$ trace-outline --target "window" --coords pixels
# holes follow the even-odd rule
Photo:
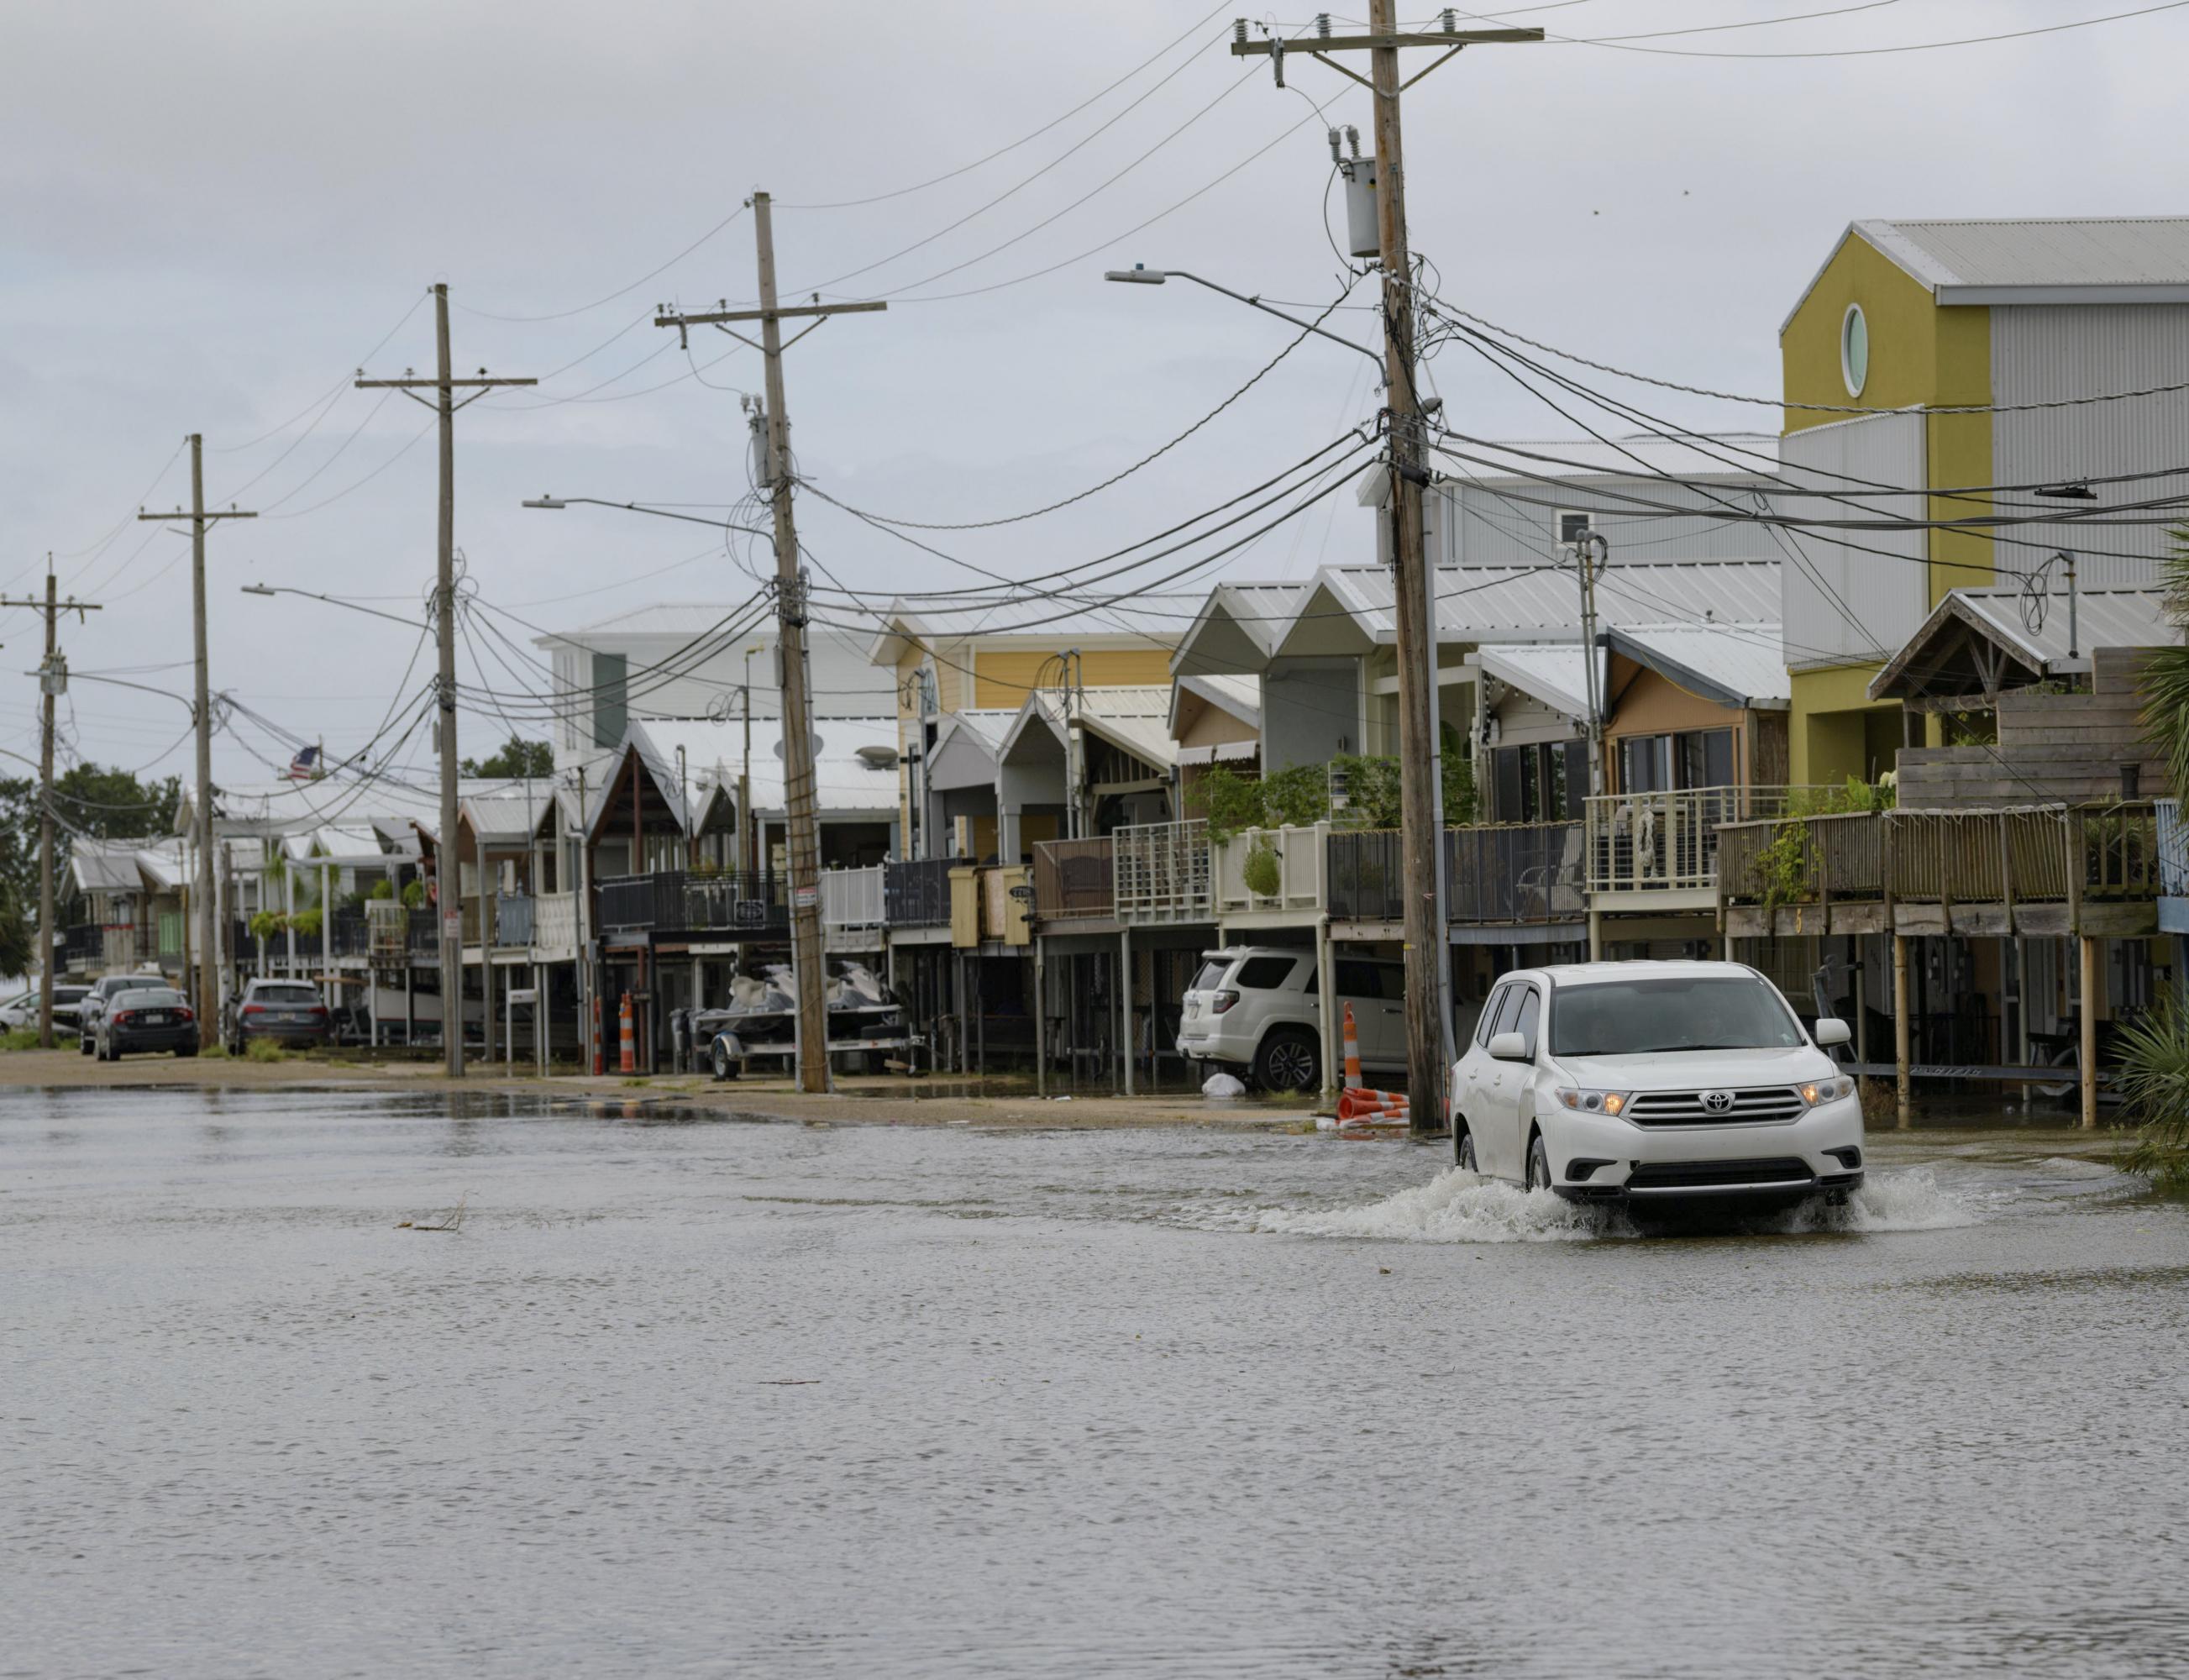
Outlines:
[[[1361,1000],[1399,1000],[1405,995],[1402,967],[1357,959],[1335,960],[1332,976],[1341,998]]]
[[[1297,964],[1297,959],[1264,956],[1248,959],[1241,964],[1233,980],[1235,986],[1247,989],[1269,990],[1279,988],[1290,978]]]
[[[1523,1037],[1527,1057],[1532,1061],[1536,1053],[1537,1032],[1541,1006],[1540,994],[1532,987],[1524,987],[1522,1004],[1515,1026],[1509,1030],[1516,1031]]]
[[[1581,541],[1593,531],[1593,514],[1583,512],[1558,511],[1555,515],[1558,543],[1562,546],[1570,546]]]
[[[592,697],[593,744],[602,748],[619,745],[628,721],[628,659],[624,654],[596,653],[592,656],[593,688]]]
[[[1530,994],[1530,989],[1524,986],[1516,985],[1507,988],[1491,1036],[1517,1030],[1517,1024],[1525,998]]]
[[[1220,957],[1207,960],[1191,981],[1190,990],[1213,990],[1219,987],[1230,959]]]
[[[288,1005],[316,1004],[321,1001],[316,989],[306,983],[262,985],[251,993],[252,1001]]]
[[[1734,730],[1729,728],[1682,732],[1676,734],[1625,737],[1617,743],[1621,792],[1632,794],[1678,789],[1728,787],[1737,783]]]
[[[1611,981],[1561,989],[1553,1020],[1552,1048],[1559,1055],[1629,1055],[1681,1050],[1794,1048],[1804,1042],[1797,1025],[1772,987],[1758,978],[1700,977]]]
[[[1485,1046],[1493,1032],[1495,1023],[1510,989],[1507,987],[1500,987],[1494,990],[1481,1012],[1475,1037],[1476,1045]]]
[[[1843,380],[1849,396],[1860,396],[1866,382],[1869,352],[1866,318],[1859,304],[1850,303],[1843,317],[1841,347]]]
[[[1584,741],[1564,741],[1495,749],[1492,757],[1492,819],[1497,822],[1550,822],[1578,818],[1588,787],[1587,751]]]

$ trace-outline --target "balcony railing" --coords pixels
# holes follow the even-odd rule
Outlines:
[[[494,944],[500,947],[529,947],[535,941],[535,901],[529,894],[496,894],[489,901],[493,907]]]
[[[367,911],[337,911],[331,920],[330,935],[332,954],[337,959],[366,957],[371,951],[371,925]]]
[[[1365,922],[1399,922],[1404,916],[1403,868],[1400,833],[1394,830],[1332,831],[1327,837],[1328,911],[1334,919]]]
[[[934,927],[948,925],[951,920],[950,870],[958,861],[948,857],[889,863],[885,865],[885,919],[891,927]]]
[[[574,893],[541,894],[533,902],[533,927],[529,942],[545,951],[575,953],[578,940],[578,902]]]
[[[1830,902],[1875,902],[1885,897],[1886,883],[1885,831],[1881,813],[1858,812],[1813,814],[1776,820],[1758,820],[1722,825],[1718,834],[1718,868],[1722,896],[1728,903],[1770,902],[1775,905],[1804,906]]]
[[[1476,825],[1445,830],[1446,914],[1455,925],[1538,925],[1580,919],[1585,912],[1585,824],[1578,820],[1549,823]]]
[[[862,868],[825,870],[821,878],[821,908],[824,931],[844,933],[876,930],[884,925],[885,902],[885,865],[878,864]]]
[[[1224,916],[1254,913],[1316,913],[1325,907],[1325,856],[1329,824],[1322,822],[1315,825],[1242,831],[1212,846],[1212,873],[1215,912]]]
[[[598,909],[601,927],[610,931],[645,931],[658,928],[680,928],[683,923],[685,878],[682,871],[658,871],[636,875],[602,879],[598,885]]]
[[[598,887],[600,926],[611,932],[682,931],[722,931],[755,934],[781,933],[789,928],[790,897],[787,878],[763,873],[736,871],[693,875],[679,870],[602,880]]]
[[[1190,819],[1178,822],[1121,826],[1111,834],[1115,915],[1120,922],[1132,925],[1179,925],[1213,920],[1212,853],[1205,819]]]
[[[1889,890],[1893,899],[1943,904],[2128,902],[2159,896],[2163,871],[2156,812],[2151,801],[2099,806],[2032,806],[1967,812],[1892,812],[1886,815]]]
[[[2154,800],[2155,836],[2159,875],[2160,896],[2173,898],[2189,897],[2189,829],[2184,829],[2179,800],[2169,798]]]
[[[440,936],[438,911],[430,906],[405,908],[407,950],[412,959],[434,962],[438,957]]]
[[[103,952],[103,931],[97,924],[70,926],[64,930],[61,950],[64,961],[70,964],[87,964],[99,960]]]
[[[1586,802],[1587,889],[1595,895],[1610,895],[1714,889],[1717,880],[1718,832],[1722,824],[1785,816],[1807,798],[1822,799],[1826,789],[1773,786],[1690,789],[1591,796]]]
[[[1037,842],[1033,849],[1034,904],[1039,919],[1049,923],[1113,917],[1117,908],[1113,842],[1107,837]]]

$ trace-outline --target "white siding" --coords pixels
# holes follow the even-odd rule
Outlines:
[[[1845,534],[1863,548],[1848,548],[1829,535],[1785,531],[1785,562],[1779,569],[1785,662],[1792,670],[1835,664],[1881,662],[1920,626],[1929,611],[1926,533],[1862,531]],[[1780,495],[1773,499],[1780,511],[1796,518],[1926,517],[1922,495],[1886,496],[1847,481],[1918,487],[1926,484],[1925,420],[1918,414],[1896,411],[1804,429],[1781,440],[1785,476],[1799,485],[1864,495],[1861,508],[1809,495]]]
[[[2051,400],[2189,381],[2189,304],[1994,308],[1990,310],[1994,402],[2004,404]],[[1998,415],[1994,419],[1994,478],[2000,484],[2030,484],[2181,467],[2189,463],[2189,391],[2147,398]],[[2022,527],[1999,546],[2002,568],[2025,570],[2061,546],[2078,550],[2079,581],[2091,587],[2151,581],[2168,544],[2167,526],[2128,526],[2096,530],[2072,524]],[[2130,501],[2189,492],[2189,473],[2096,489],[2103,501]]]

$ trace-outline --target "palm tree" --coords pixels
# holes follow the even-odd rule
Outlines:
[[[2144,1019],[2123,1029],[2118,1044],[2122,1062],[2120,1086],[2130,1117],[2140,1126],[2139,1140],[2130,1157],[2130,1165],[2165,1185],[2189,1186],[2189,1004],[2182,994],[2189,976],[2176,972],[2171,989]],[[2142,669],[2147,737],[2165,764],[2169,790],[2189,797],[2189,645],[2159,648],[2147,655]],[[2189,528],[2173,532],[2173,551],[2161,566],[2168,617],[2177,625],[2189,625]]]

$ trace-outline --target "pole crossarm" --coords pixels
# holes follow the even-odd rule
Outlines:
[[[885,311],[888,306],[883,300],[743,310],[685,313],[664,311],[657,314],[654,325],[661,327],[724,324],[731,322],[779,320],[790,318],[818,317],[842,314]]]
[[[1283,41],[1234,41],[1229,48],[1233,56],[1303,54],[1317,56],[1327,52],[1391,49],[1415,47],[1454,49],[1472,45],[1541,42],[1545,37],[1541,28],[1508,28],[1495,30],[1306,37]]]
[[[140,521],[162,521],[178,518],[195,522],[202,521],[207,523],[225,519],[246,519],[259,517],[256,512],[208,510],[201,512],[195,512],[178,508],[168,512],[139,512],[136,517]]]
[[[354,382],[355,388],[383,388],[403,389],[420,388],[439,389],[444,386],[459,388],[534,386],[539,382],[536,377],[481,377],[452,378],[445,382],[432,377],[416,376],[397,379],[370,379],[360,376]]]

